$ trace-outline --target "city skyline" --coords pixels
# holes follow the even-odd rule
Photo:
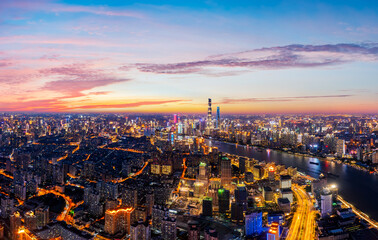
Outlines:
[[[222,114],[301,113],[378,113],[378,82],[375,78],[377,74],[378,47],[377,4],[373,1],[334,1],[330,3],[319,1],[305,3],[298,1],[271,1],[267,3],[243,1],[225,3],[193,1],[182,3],[171,1],[130,1],[127,5],[121,1],[65,1],[42,0],[38,1],[7,1],[0,1],[0,93],[3,97],[0,101],[0,111],[51,112],[120,112],[155,113],[206,113],[208,97],[213,100],[213,119],[219,105]]]

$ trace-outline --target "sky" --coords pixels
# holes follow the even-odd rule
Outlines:
[[[188,1],[60,0],[0,0],[0,111],[65,112],[90,112],[191,113],[207,113],[207,98],[212,98],[214,108],[219,105],[222,113],[254,114],[277,113],[378,113],[378,1],[360,1],[340,0],[326,1],[263,0],[231,1]]]

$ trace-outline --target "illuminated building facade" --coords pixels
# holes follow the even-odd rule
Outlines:
[[[104,231],[110,235],[114,235],[118,233],[129,233],[130,231],[131,219],[131,214],[134,210],[134,209],[130,207],[131,208],[119,208],[112,210],[107,210],[105,213],[105,224]]]
[[[230,191],[226,189],[222,188],[218,190],[219,212],[221,213],[225,213],[229,210],[230,204]]]
[[[321,194],[321,213],[322,217],[326,216],[332,213],[332,195],[331,191],[328,188],[324,188]]]
[[[260,234],[263,230],[262,219],[262,212],[260,211],[253,211],[251,212],[247,212],[245,215],[245,235],[248,236],[252,236]]]
[[[221,162],[221,185],[224,187],[229,187],[231,184],[232,179],[231,166],[231,161],[226,157],[222,157]]]
[[[273,222],[267,234],[267,240],[276,240],[280,239],[281,232],[281,230],[282,232],[281,227],[277,222]]]

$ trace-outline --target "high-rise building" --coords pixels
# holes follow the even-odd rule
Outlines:
[[[343,157],[345,154],[346,149],[345,140],[339,139],[338,138],[336,148],[336,152],[338,157]]]
[[[267,187],[263,187],[263,195],[265,202],[273,202],[274,198],[273,191],[271,187],[269,186],[265,186]]]
[[[25,213],[24,216],[25,227],[30,230],[38,229],[37,228],[37,217],[34,213],[33,211],[29,211]]]
[[[9,197],[10,196],[3,196],[1,199],[1,208],[0,214],[1,212],[1,217],[6,218],[7,218],[13,213],[14,209],[14,199]]]
[[[154,204],[154,193],[151,191],[146,194],[146,208],[147,216],[151,216],[152,215],[152,211]]]
[[[162,232],[162,236],[164,240],[176,240],[177,233],[176,226],[176,219],[172,217],[164,217],[162,221],[161,232]]]
[[[177,114],[174,114],[174,118],[173,121],[175,125],[178,121],[177,116]]]
[[[321,194],[321,213],[322,217],[326,216],[332,213],[332,195],[331,191],[328,188],[324,188]]]
[[[138,192],[136,188],[126,188],[124,191],[122,201],[122,206],[127,207],[131,207],[135,208],[137,206],[138,198],[137,199]]]
[[[252,236],[261,234],[262,230],[262,212],[260,211],[250,211],[252,212],[247,212],[245,215],[245,235],[248,236]]]
[[[198,222],[196,221],[189,221],[188,224],[188,240],[199,240],[200,238],[200,227]]]
[[[221,162],[221,184],[223,187],[227,187],[231,186],[232,177],[231,168],[231,161],[226,157],[222,157]]]
[[[206,169],[206,163],[202,162],[199,165],[199,179],[202,180],[206,180],[207,175],[206,172],[207,172]]]
[[[205,216],[212,217],[213,213],[212,214],[213,199],[210,197],[205,197],[202,202],[202,215]]]
[[[244,214],[243,216],[244,210],[244,205],[242,203],[238,202],[233,202],[231,205],[231,220],[236,223],[239,224],[241,224],[242,223],[244,219]]]
[[[264,172],[265,172],[263,167],[259,165],[254,165],[253,168],[253,172],[254,180],[261,180],[264,176]]]
[[[0,239],[3,239],[4,237],[4,226],[1,222],[0,224]]]
[[[49,208],[47,205],[46,207],[42,207],[38,208],[35,210],[35,214],[37,218],[37,228],[42,227],[43,227],[49,223]]]
[[[219,240],[217,231],[215,229],[211,228],[207,228],[205,231],[204,237],[205,235],[205,240]]]
[[[220,127],[220,108],[218,105],[217,109],[216,118],[216,128],[219,129]]]
[[[140,221],[133,223],[132,225],[131,223],[130,230],[130,240],[150,240],[151,238],[151,231],[150,226],[148,222]]]
[[[245,185],[241,184],[239,184],[235,190],[234,192],[235,200],[236,202],[241,204],[243,205],[243,209],[246,210],[247,204],[247,200],[248,194]]]
[[[291,176],[289,175],[282,175],[280,178],[280,188],[282,189],[287,188],[291,188]]]
[[[230,191],[226,189],[222,188],[221,187],[218,191],[219,212],[221,213],[225,213],[229,210],[230,202]]]
[[[209,98],[208,101],[208,111],[207,120],[206,125],[207,123],[207,128],[210,129],[212,128],[212,105],[211,98]]]
[[[154,205],[153,209],[152,210],[152,227],[157,230],[160,230],[161,232],[162,222],[163,218],[168,216],[168,208],[165,207],[160,205]]]
[[[281,227],[278,222],[273,222],[271,225],[271,226],[267,234],[267,240],[279,240],[281,235],[282,229],[281,231]]]
[[[22,224],[21,221],[22,218],[19,212],[17,211],[10,215],[10,231],[12,238],[12,239],[16,239],[17,233]]]
[[[131,213],[135,210],[131,207],[127,208],[119,208],[112,210],[107,210],[105,213],[105,225],[104,229],[107,234],[113,235],[120,232],[121,233],[130,233],[131,217]]]
[[[239,157],[239,167],[240,173],[245,173],[246,169],[246,160],[248,160],[244,157]]]

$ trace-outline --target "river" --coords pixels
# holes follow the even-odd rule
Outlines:
[[[339,190],[339,194],[346,200],[367,214],[373,219],[377,221],[378,219],[378,205],[376,201],[378,200],[378,176],[343,164],[339,164],[335,162],[316,158],[301,156],[275,150],[265,150],[265,149],[258,151],[258,148],[254,147],[248,147],[219,141],[207,140],[207,142],[210,146],[217,147],[220,152],[253,158],[260,161],[275,162],[276,164],[295,167],[300,171],[313,177],[318,178],[321,173],[326,173],[330,172],[339,176],[328,178],[328,183],[337,185]],[[310,161],[319,163],[319,165],[311,164]]]

